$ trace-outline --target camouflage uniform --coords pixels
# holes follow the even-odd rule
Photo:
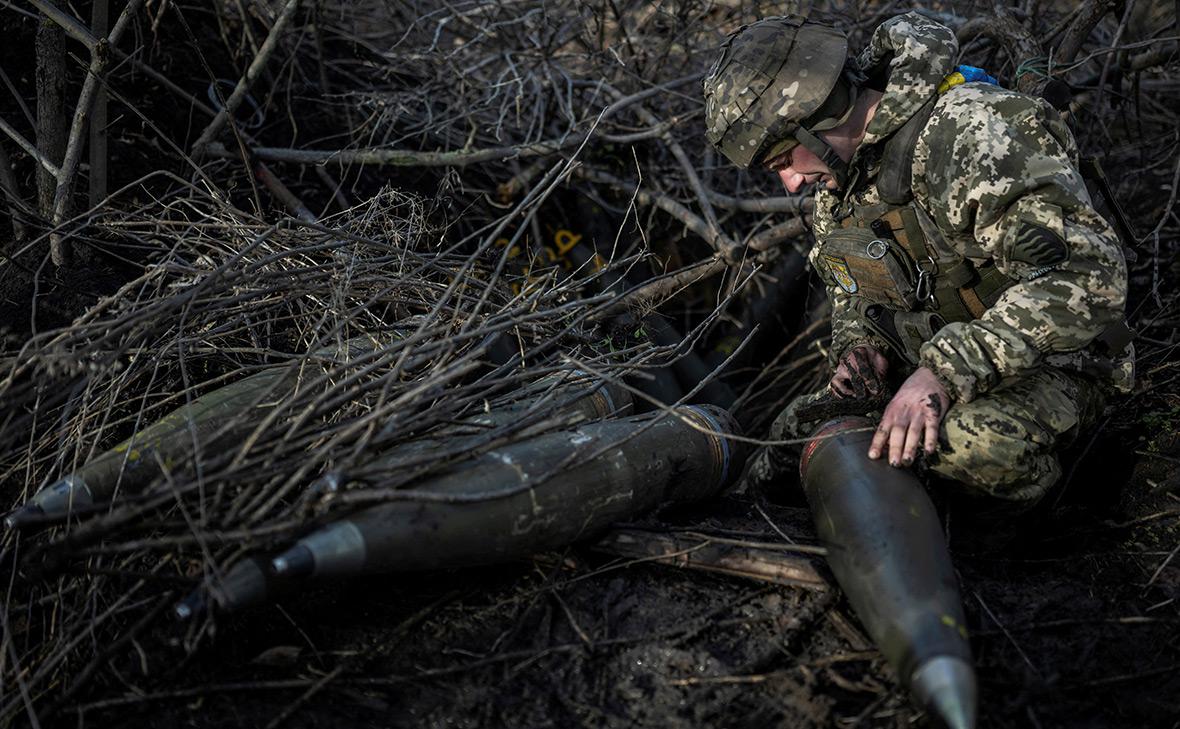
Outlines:
[[[891,369],[930,368],[953,400],[942,426],[939,451],[928,461],[934,472],[960,483],[967,493],[997,496],[1016,510],[1035,504],[1061,475],[1056,454],[1099,416],[1106,393],[1131,389],[1134,357],[1129,343],[1113,352],[1099,336],[1122,320],[1128,273],[1116,234],[1094,208],[1077,168],[1077,146],[1064,123],[1046,102],[987,83],[966,83],[938,96],[937,86],[953,68],[959,51],[952,31],[916,13],[893,18],[878,28],[856,63],[868,73],[888,63],[888,78],[883,97],[849,166],[861,173],[846,190],[817,192],[814,227],[817,242],[809,261],[826,281],[833,312],[832,367],[853,347],[867,343],[890,355]],[[866,318],[855,283],[820,254],[825,242],[849,215],[881,203],[873,151],[923,109],[930,115],[912,147],[912,169],[908,180],[923,233],[933,248],[946,249],[979,267],[993,266],[1009,280],[981,315],[940,326],[904,361]],[[775,423],[773,438],[805,438],[814,424],[796,423],[793,412],[822,392],[794,401]]]

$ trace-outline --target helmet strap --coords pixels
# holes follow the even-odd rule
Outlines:
[[[794,134],[799,143],[818,158],[829,168],[839,188],[844,190],[848,181],[849,173],[849,165],[836,152],[831,146],[817,135],[802,127],[798,127]]]

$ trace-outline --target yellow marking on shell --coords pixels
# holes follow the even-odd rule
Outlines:
[[[911,506],[909,509],[909,513],[916,518],[920,518],[921,516],[916,506]]]
[[[963,639],[968,639],[968,633],[965,626],[957,623],[957,621],[950,615],[945,614],[941,616],[940,622],[945,625],[957,631]]]
[[[580,242],[582,236],[565,229],[560,229],[555,235],[555,243],[558,249],[560,255],[565,255]]]

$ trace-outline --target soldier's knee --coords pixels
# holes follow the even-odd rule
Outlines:
[[[808,437],[819,423],[814,421],[800,421],[799,411],[806,408],[813,403],[828,396],[828,390],[824,388],[817,392],[801,395],[795,398],[782,410],[773,423],[770,430],[770,437],[774,440],[799,440]]]
[[[1038,501],[1060,476],[1060,468],[1056,454],[1052,450],[1053,439],[1037,424],[1001,410],[976,407],[955,408],[949,411],[941,429],[938,451],[931,460],[931,469],[939,475],[962,484],[963,490],[971,495],[996,497],[1011,502],[1020,502],[1030,507]]]

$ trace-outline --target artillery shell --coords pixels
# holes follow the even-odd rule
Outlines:
[[[801,475],[818,533],[828,552],[828,564],[871,637],[904,682],[925,706],[953,729],[969,729],[975,725],[976,683],[959,590],[936,510],[914,473],[867,457],[872,431],[848,432],[874,423],[861,417],[834,420],[819,429],[802,454]]]
[[[724,436],[738,433],[736,424],[726,411],[710,406],[684,406],[671,415],[660,413],[586,424],[570,430],[544,435],[493,451],[413,488],[436,495],[439,499],[389,502],[370,507],[310,534],[270,563],[279,581],[469,566],[501,562],[564,546],[596,534],[613,522],[634,517],[664,502],[697,500],[717,493],[741,472],[746,450]],[[264,574],[242,582],[250,568],[235,569],[213,596],[223,608],[232,609],[257,601],[258,595],[271,592]]]

